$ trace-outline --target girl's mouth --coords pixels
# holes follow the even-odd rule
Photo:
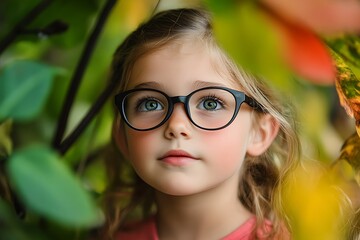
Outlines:
[[[184,166],[194,161],[199,160],[199,158],[195,157],[187,152],[183,150],[170,150],[161,157],[157,160],[159,160],[166,164],[176,166]]]

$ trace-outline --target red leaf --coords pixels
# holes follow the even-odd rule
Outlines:
[[[330,53],[325,45],[319,37],[317,36],[310,30],[297,24],[290,22],[268,9],[265,9],[271,21],[275,23],[275,27],[279,32],[279,34],[282,39],[284,57],[292,70],[298,75],[317,84],[333,84],[336,77],[336,69]]]
[[[330,53],[325,45],[315,34],[308,30],[299,26],[287,24],[283,24],[283,30],[285,45],[285,57],[288,62],[294,71],[301,76],[315,83],[322,84],[333,84],[336,77],[336,70],[332,59]]]

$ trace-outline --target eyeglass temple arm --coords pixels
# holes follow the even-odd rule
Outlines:
[[[254,99],[246,95],[245,96],[245,102],[251,107],[255,110],[260,112],[264,112],[265,113],[266,111],[264,107]]]

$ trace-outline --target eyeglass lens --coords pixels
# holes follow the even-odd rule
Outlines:
[[[194,124],[207,129],[213,129],[220,128],[229,123],[233,116],[236,109],[236,101],[234,96],[229,91],[221,89],[204,89],[199,91],[196,91],[189,95],[188,100],[187,112],[190,119]],[[129,124],[134,128],[143,130],[152,128],[160,124],[167,116],[170,106],[169,100],[163,93],[151,90],[133,91],[127,95],[124,100],[124,113]]]

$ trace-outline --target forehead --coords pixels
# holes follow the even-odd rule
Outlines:
[[[239,88],[239,86],[234,79],[230,79],[229,74],[226,69],[225,65],[215,53],[201,40],[187,39],[189,40],[181,40],[181,42],[171,42],[158,49],[150,51],[139,58],[133,65],[127,89],[130,89],[147,82],[154,82],[167,88],[174,88],[186,86],[189,90],[193,90],[194,86],[190,85],[201,82],[206,82],[210,85],[220,85],[233,88]]]

